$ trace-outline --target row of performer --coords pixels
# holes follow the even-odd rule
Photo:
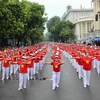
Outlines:
[[[28,80],[35,78],[37,78],[34,76],[40,72],[38,71],[43,69],[43,64],[45,61],[47,49],[47,45],[45,44],[38,44],[38,45],[27,47],[22,48],[18,48],[14,50],[10,50],[8,49],[4,51],[1,51],[0,54],[0,70],[2,74],[2,80],[8,79],[7,80],[14,74],[15,75],[19,75],[19,86],[18,90],[20,90],[24,88],[26,88],[27,79]]]
[[[59,87],[60,77],[60,72],[61,74],[60,68],[61,70],[61,65],[65,63],[62,60],[63,56],[64,56],[69,59],[70,62],[78,74],[79,79],[83,79],[83,85],[85,88],[90,85],[90,80],[91,70],[93,69],[97,69],[97,72],[99,75],[100,71],[100,47],[94,46],[89,46],[77,44],[73,44],[55,43],[42,43],[34,46],[26,47],[22,48],[18,48],[14,50],[10,50],[2,51],[0,54],[0,68],[2,72],[2,80],[7,79],[13,74],[17,74],[15,73],[19,72],[19,89],[17,90],[20,90],[24,88],[26,88],[26,84],[27,80],[32,79],[33,79],[33,76],[41,70],[43,69],[44,64],[50,64],[52,67],[52,89],[54,90]],[[48,56],[47,50],[51,50],[48,52],[51,52],[51,54],[49,57],[53,60],[50,62],[45,62],[46,56],[47,58],[46,53]],[[67,65],[66,67],[68,67]]]
[[[70,62],[78,74],[79,79],[83,79],[83,85],[85,88],[90,85],[90,81],[91,71],[92,69],[96,69],[98,74],[100,74],[100,50],[99,52],[100,48],[99,47],[93,46],[94,47],[90,46],[86,46],[82,45],[83,46],[78,45],[74,45],[70,44],[71,45],[64,45],[66,46],[61,48],[64,56],[69,59]],[[65,48],[67,49],[62,49]]]

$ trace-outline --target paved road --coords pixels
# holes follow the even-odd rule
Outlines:
[[[55,90],[52,90],[52,83],[51,79],[52,71],[52,67],[49,65],[44,65],[44,68],[42,72],[42,78],[43,76],[47,78],[47,80],[34,80],[28,81],[27,85],[27,89],[21,90],[23,91],[18,91],[18,80],[15,79],[3,81],[0,81],[0,100],[100,100],[100,74],[99,76],[96,72],[96,70],[93,70],[91,74],[90,87],[86,88],[83,87],[83,85],[82,80],[79,80],[76,72],[67,59],[64,57],[63,59],[65,63],[66,64],[62,65],[61,72],[61,78],[60,87]],[[46,61],[51,61],[50,57],[49,59],[48,57]]]

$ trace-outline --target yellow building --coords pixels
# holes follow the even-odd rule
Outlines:
[[[96,31],[100,30],[100,0],[91,0],[93,1],[94,9],[94,31]]]

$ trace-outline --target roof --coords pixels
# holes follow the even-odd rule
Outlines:
[[[93,11],[93,9],[91,8],[87,9],[72,9],[70,10],[66,13],[64,13],[63,18],[64,19],[65,19],[67,15],[71,12],[84,12]]]
[[[72,9],[68,12],[78,12],[81,11],[79,12],[86,11],[93,11],[93,9],[89,8],[91,9]]]

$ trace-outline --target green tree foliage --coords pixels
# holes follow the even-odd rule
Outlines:
[[[60,17],[56,16],[52,17],[47,23],[47,27],[49,32],[51,32],[53,28],[56,24],[56,23],[60,21]]]
[[[46,19],[47,18],[43,17],[45,10],[44,6],[34,2],[29,2],[26,0],[22,0],[20,3],[20,0],[1,0],[0,3],[0,39],[1,37],[0,42],[0,44],[5,45],[7,44],[7,40],[10,38],[11,39],[17,39],[18,41],[18,45],[20,41],[21,42],[24,42],[25,44],[29,42],[33,43],[32,44],[36,42],[34,41],[38,41],[42,40],[43,36],[44,28],[45,30],[44,25],[46,21]]]
[[[65,21],[59,20],[61,19],[57,16],[53,17],[47,22],[47,27],[49,32],[51,33],[50,38],[53,38],[54,41],[59,42],[59,41],[64,42],[68,42],[69,40],[73,40],[75,37],[73,33],[73,29],[74,25],[69,21]]]

